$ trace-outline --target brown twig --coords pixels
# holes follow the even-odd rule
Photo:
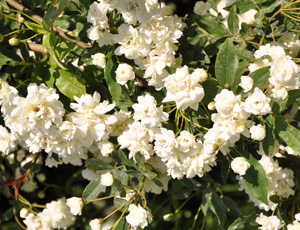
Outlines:
[[[42,24],[43,18],[33,12],[19,3],[14,0],[5,0],[8,4],[20,11],[27,14],[28,15],[41,24]],[[76,41],[76,40],[72,38],[63,31],[60,29],[54,26],[53,25],[53,30],[58,33],[61,37],[71,42],[84,49],[90,48],[91,46],[91,45],[80,41]]]
[[[43,54],[46,54],[46,52],[43,46],[44,45],[28,42],[27,41],[28,48],[33,51],[36,52]]]

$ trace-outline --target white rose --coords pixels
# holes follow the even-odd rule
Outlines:
[[[93,64],[99,66],[103,68],[105,68],[106,63],[105,60],[105,55],[101,53],[97,53],[91,56],[93,60]]]
[[[260,115],[265,115],[271,112],[271,108],[269,104],[271,100],[258,88],[255,88],[253,94],[249,94],[248,98],[245,101],[244,106],[244,110],[249,113],[256,115],[262,114]]]
[[[288,92],[286,88],[285,87],[281,87],[278,89],[272,89],[272,96],[275,98],[284,99],[288,96]]]
[[[261,213],[259,217],[256,218],[256,222],[260,225],[262,226],[260,227],[259,228],[259,229],[264,230],[277,230],[281,229],[284,225],[283,225],[278,217],[274,216],[266,216]]]
[[[300,45],[299,34],[297,33],[291,32],[289,32],[287,33],[278,39],[278,42],[280,42],[284,44],[287,48],[286,52],[289,56],[293,57],[297,57],[300,49]]]
[[[100,183],[105,186],[111,186],[113,184],[114,180],[113,175],[112,177],[111,173],[107,172],[107,173],[101,175],[101,181]]]
[[[242,176],[243,174],[244,176],[246,172],[250,166],[250,164],[247,160],[246,158],[242,157],[236,157],[231,163],[231,167],[234,172]]]
[[[235,96],[233,92],[226,89],[224,89],[214,98],[215,104],[215,106],[218,112],[225,115],[228,115],[232,113],[236,105],[240,104],[240,97]]]
[[[100,220],[98,219],[94,219],[90,221],[89,224],[92,230],[101,230],[102,229],[102,225]]]
[[[196,141],[195,140],[195,136],[190,133],[187,131],[182,131],[178,137],[177,136],[177,141],[179,146],[179,150],[185,153],[189,152],[191,148],[195,146]]]
[[[266,132],[265,127],[260,124],[256,126],[255,125],[250,128],[251,139],[252,138],[254,140],[261,141],[265,138],[266,134]]]
[[[128,80],[133,80],[135,78],[135,74],[133,70],[132,66],[129,65],[125,63],[121,64],[119,64],[116,71],[116,79],[119,84],[124,85],[125,85]]]
[[[100,148],[101,154],[104,156],[108,156],[112,151],[113,153],[114,147],[113,143],[110,142],[106,140],[102,141],[98,144],[99,150]]]
[[[68,205],[70,208],[71,213],[74,215],[81,215],[82,211],[82,209],[84,205],[83,199],[78,197],[72,197],[66,200],[67,207]]]
[[[29,214],[29,210],[27,208],[23,208],[20,210],[20,214],[19,214],[21,218],[26,218]]]
[[[198,3],[197,1],[194,7],[194,13],[198,15],[204,15],[208,14],[208,11],[211,7],[209,3],[206,3],[202,1],[198,1]]]
[[[241,86],[244,90],[244,92],[247,92],[251,90],[253,86],[254,82],[252,78],[248,76],[241,76],[241,83],[238,85]]]
[[[256,10],[252,9],[244,13],[240,14],[238,14],[239,20],[239,24],[240,26],[243,22],[247,24],[248,25],[254,25],[255,23],[255,16],[257,12]]]
[[[87,31],[87,35],[89,39],[94,40],[98,40],[100,37],[101,39],[102,33],[99,28],[99,26],[94,26],[90,28]]]
[[[203,82],[207,80],[208,79],[208,75],[206,71],[207,70],[205,70],[201,68],[196,68],[198,69],[195,69],[193,73],[191,75],[192,79],[194,79],[200,82]]]
[[[147,219],[147,214],[146,210],[139,206],[137,206],[134,204],[130,204],[129,209],[128,207],[129,213],[126,217],[126,221],[136,229],[139,227],[144,228],[147,226],[148,226]]]

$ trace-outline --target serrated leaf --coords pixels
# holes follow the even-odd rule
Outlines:
[[[90,182],[86,187],[83,192],[82,197],[84,200],[89,201],[87,200],[92,200],[98,197],[99,194],[104,191],[105,187],[100,183],[101,181],[101,175],[95,179]]]
[[[237,7],[234,5],[233,5],[230,10],[229,15],[227,20],[228,26],[229,29],[232,34],[235,35],[239,33],[239,19],[237,13]]]
[[[86,92],[86,90],[85,85],[81,84],[73,74],[65,70],[61,69],[59,69],[58,72],[58,76],[56,79],[55,84],[61,93],[73,100],[74,98],[74,96],[81,97],[81,95],[85,94]]]
[[[216,36],[218,36],[223,37],[231,35],[225,25],[216,19],[215,17],[207,15],[196,15],[195,14],[194,19],[199,26],[210,34]]]
[[[132,167],[137,169],[137,167],[135,163],[134,162],[134,161],[128,159],[126,154],[121,150],[119,150],[118,153],[118,155],[121,161],[127,166]]]
[[[110,164],[99,159],[95,158],[91,158],[85,161],[85,166],[95,170],[109,170],[113,168]]]
[[[243,177],[246,185],[253,196],[257,199],[265,203],[266,204],[268,204],[268,181],[265,174],[263,167],[260,164],[248,151],[244,150],[240,150],[240,151],[250,164],[251,166],[246,172],[246,173]]]
[[[253,88],[257,87],[261,89],[263,89],[267,83],[269,78],[270,78],[270,74],[269,71],[270,67],[268,66],[269,67],[264,67],[257,70],[249,74],[249,78],[250,77],[252,78],[254,82],[253,84]]]
[[[236,52],[235,48],[231,40],[232,39],[227,38],[220,48],[220,49],[217,55],[215,67],[215,72],[218,83],[224,89],[227,82],[232,88],[235,80],[235,75],[238,68],[239,61]]]
[[[275,118],[275,135],[279,136],[282,140],[300,156],[300,141],[299,136],[300,138],[300,131],[288,123],[286,119],[281,115],[279,111],[280,109],[279,105],[275,102],[273,105],[272,110],[274,113],[276,117]]]

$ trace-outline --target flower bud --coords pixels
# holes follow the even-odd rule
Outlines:
[[[101,184],[105,186],[111,186],[113,184],[114,180],[113,175],[112,177],[111,173],[107,172],[107,173],[101,175]]]
[[[16,38],[10,38],[12,39],[8,39],[10,40],[8,41],[11,46],[17,46],[19,44],[20,40]]]
[[[67,207],[68,205],[70,209],[70,210],[73,215],[81,215],[82,213],[82,209],[84,205],[83,199],[79,197],[72,197],[66,200]]]
[[[164,220],[167,221],[172,221],[174,217],[174,214],[172,213],[167,213],[169,214],[165,214],[163,217]]]
[[[18,20],[19,23],[22,23],[26,20],[22,17],[19,17]]]
[[[208,104],[208,109],[211,110],[215,110],[216,109],[215,104],[215,102],[213,101]]]
[[[38,197],[41,199],[45,198],[45,194],[46,195],[44,191],[40,191],[39,193],[38,191]]]
[[[19,214],[21,218],[26,218],[28,216],[29,212],[30,211],[26,208],[22,208],[20,211],[20,214]]]

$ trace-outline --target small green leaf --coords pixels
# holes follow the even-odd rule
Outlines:
[[[67,0],[55,0],[57,1],[53,1],[53,2],[45,14],[43,18],[43,22],[42,22],[45,29],[49,31],[52,26],[54,22],[62,12],[67,5],[68,4]]]
[[[227,38],[220,48],[220,49],[217,55],[215,67],[215,72],[217,80],[219,84],[224,89],[227,82],[232,88],[235,80],[235,75],[238,68],[239,60],[234,46],[231,40]]]
[[[263,168],[260,164],[248,151],[244,150],[240,150],[240,151],[250,164],[251,166],[246,172],[246,173],[243,177],[245,181],[245,183],[248,188],[253,196],[257,199],[265,203],[266,204],[268,204],[268,182]]]
[[[285,118],[281,115],[279,111],[280,109],[279,105],[275,102],[273,105],[272,110],[274,113],[276,117],[275,118],[275,135],[279,136],[282,140],[300,156],[300,138],[299,140],[300,135],[300,131],[293,126],[289,124]]]
[[[273,3],[267,6],[261,7],[261,11],[266,14],[269,13],[273,12],[277,6],[281,5],[282,3],[282,1],[274,1]]]
[[[142,172],[144,176],[145,175],[149,180],[151,180],[157,177],[157,174],[153,172],[146,169],[146,170]]]
[[[270,67],[268,66],[269,67],[264,67],[257,70],[249,74],[249,78],[250,76],[253,80],[254,81],[253,88],[257,87],[261,89],[265,88],[263,87],[267,84],[269,77],[270,79],[270,75],[269,71]]]
[[[58,72],[59,74],[57,78],[55,83],[60,92],[69,98],[73,100],[74,98],[74,96],[81,97],[81,95],[82,95],[86,93],[85,85],[81,84],[73,74],[65,70],[61,69],[59,69]]]
[[[277,101],[277,105],[278,104],[280,108],[279,112],[283,112],[284,110],[295,102],[299,100],[300,98],[300,90],[298,89],[294,90],[292,90],[288,91],[288,96],[284,99]]]
[[[238,0],[235,4],[239,10],[240,15],[242,13],[244,13],[250,10],[251,9],[255,9],[255,4],[254,6],[253,0]]]
[[[24,21],[24,23],[26,26],[26,27],[35,32],[38,34],[47,34],[48,32],[48,31],[44,29],[44,27],[38,24],[28,21]]]
[[[256,230],[257,228],[257,226],[251,226],[251,223],[256,222],[255,219],[256,221],[257,216],[252,214],[253,215],[251,215],[240,217],[233,222],[228,228],[228,230],[245,230],[245,229],[249,230],[251,229]]]
[[[99,159],[95,158],[91,158],[85,161],[85,166],[90,168],[94,170],[109,170],[113,168],[110,164]]]
[[[95,179],[90,182],[86,187],[83,192],[82,197],[84,200],[89,201],[87,200],[92,200],[98,197],[99,194],[105,190],[105,186],[104,186],[100,183],[101,181],[101,175]]]
[[[233,5],[230,10],[230,12],[227,20],[228,26],[229,29],[232,34],[235,35],[239,33],[239,19],[237,13],[237,9],[235,5]]]
[[[122,184],[122,185],[127,186],[128,184],[128,176],[127,172],[123,171],[125,169],[120,169],[122,170],[114,170],[113,173],[114,178],[119,180]]]
[[[144,167],[145,159],[143,155],[139,152],[135,154],[135,159],[137,163],[139,169],[143,168]]]
[[[134,161],[128,159],[126,154],[121,150],[119,150],[118,153],[118,155],[121,161],[127,166],[132,167],[137,169],[137,167],[135,163],[134,162]]]
[[[265,16],[265,14],[263,12],[259,11],[255,14],[255,25],[258,27],[263,27],[263,20]]]
[[[209,34],[222,37],[229,36],[230,34],[228,30],[225,25],[216,19],[215,17],[207,15],[196,15],[195,14],[194,19],[199,26],[201,28],[208,32]]]

